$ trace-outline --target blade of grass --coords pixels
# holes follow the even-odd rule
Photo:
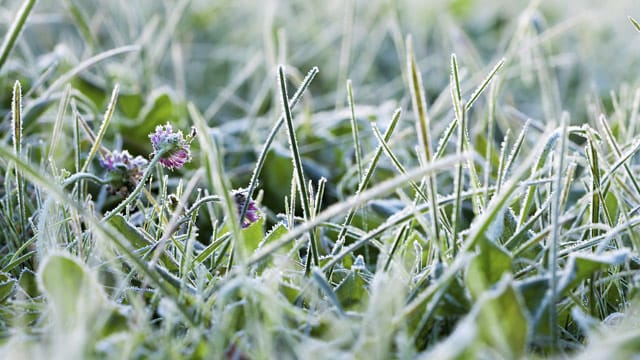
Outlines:
[[[274,125],[266,139],[260,152],[258,158],[256,165],[252,174],[247,192],[247,198],[252,199],[263,167],[266,160],[267,155],[272,143],[281,127],[285,123],[284,114],[282,114]],[[293,108],[300,100],[308,87],[318,73],[319,71],[316,66],[309,71],[296,92],[290,101],[290,107]],[[246,201],[240,211],[240,219],[243,219],[246,214],[247,209],[250,202]]]
[[[284,73],[284,68],[281,64],[278,68],[278,79],[280,88],[281,100],[282,105],[287,127],[290,148],[293,161],[293,165],[297,180],[299,193],[302,201],[303,209],[303,214],[305,221],[311,220],[312,215],[309,195],[303,169],[301,157],[298,149],[298,145],[289,102],[285,76]],[[319,253],[317,240],[313,229],[309,230],[311,255],[314,265],[319,266]]]
[[[56,79],[41,96],[41,98],[47,98],[57,89],[71,80],[76,75],[90,67],[98,63],[111,57],[130,52],[139,51],[141,46],[134,45],[130,45],[109,50],[89,58],[85,60],[69,71]]]
[[[304,223],[293,229],[280,239],[266,245],[260,249],[249,259],[248,264],[254,264],[269,256],[280,248],[293,241],[314,227],[335,216],[339,215],[372,199],[394,190],[399,186],[413,180],[429,174],[434,174],[439,171],[448,169],[457,162],[465,160],[465,158],[452,155],[433,162],[423,167],[412,170],[405,175],[398,176],[388,180],[359,194],[354,195],[344,201],[335,204],[326,209],[311,220]],[[343,258],[350,251],[346,249],[322,267],[324,272]]]
[[[1,70],[6,61],[10,53],[13,48],[18,37],[25,24],[28,17],[33,7],[37,0],[25,0],[22,6],[19,10],[14,19],[4,38],[2,45],[0,45],[0,68]]]
[[[549,260],[548,271],[551,277],[550,289],[549,316],[551,329],[551,344],[553,349],[558,349],[559,342],[558,325],[557,327],[558,314],[556,306],[558,299],[558,291],[557,287],[558,283],[557,273],[558,267],[558,249],[561,243],[561,233],[560,235],[561,226],[560,217],[561,213],[562,185],[564,166],[567,148],[567,131],[568,115],[565,111],[561,118],[561,128],[559,150],[556,164],[553,195],[553,199],[551,205],[551,223],[552,227],[551,242],[549,245]]]
[[[516,159],[520,153],[526,135],[528,130],[529,124],[528,120],[524,125],[518,137],[512,147],[512,149],[505,163],[503,171],[502,179],[507,178]]]
[[[490,179],[493,167],[493,162],[492,160],[493,156],[494,138],[495,116],[495,108],[497,100],[497,95],[499,86],[498,82],[492,82],[489,92],[489,97],[487,121],[487,131],[485,155],[484,180],[484,185],[486,192],[485,191],[483,202],[486,203],[489,201],[489,195],[488,191]]]
[[[503,66],[506,60],[503,58],[495,65],[487,76],[475,90],[467,101],[465,106],[469,111],[475,102],[486,88],[497,73]]]
[[[383,150],[383,143],[381,143],[376,149],[373,157],[362,177],[355,194],[361,193],[369,184],[377,165]],[[338,235],[336,244],[332,250],[332,255],[335,255],[340,249],[343,243],[349,226],[355,214],[357,208],[351,208],[346,216],[341,229]],[[394,131],[402,113],[401,109],[397,109],[393,115],[390,123],[384,135],[384,142],[389,141]]]
[[[354,145],[355,155],[358,173],[359,182],[362,182],[363,172],[360,141],[358,128],[356,116],[355,111],[355,106],[353,92],[352,84],[351,80],[347,80],[347,86],[348,102],[350,110],[350,115],[352,134]]]
[[[628,156],[623,156],[619,146],[618,145],[613,134],[604,114],[599,115],[599,123],[604,137],[612,150],[614,151],[615,155],[618,159],[617,164],[621,163],[624,168],[636,191],[636,195],[640,195],[640,186],[637,181],[632,171],[626,161],[630,157],[635,153],[640,145],[640,143],[636,144],[633,151],[626,155]],[[608,175],[607,173],[602,179],[603,183],[606,182]],[[611,174],[619,165],[615,166],[610,170]]]
[[[22,149],[23,137],[22,114],[22,89],[19,81],[15,81],[13,89],[13,95],[11,108],[12,112],[13,144],[14,155],[18,158],[23,158]],[[18,211],[21,236],[25,239],[27,221],[26,218],[25,193],[25,186],[23,179],[22,170],[16,165],[15,171],[17,191]]]
[[[69,104],[71,97],[71,85],[67,84],[65,87],[62,98],[62,100],[60,103],[56,117],[51,137],[52,140],[50,144],[48,153],[47,158],[52,162],[56,146],[60,142],[56,140],[60,138],[60,133],[62,129],[64,118],[64,114]]]
[[[389,158],[400,174],[405,174],[408,172],[406,170],[399,160],[390,148],[387,142],[384,140],[382,135],[375,124],[373,124],[372,128],[374,135],[387,156]],[[428,202],[428,196],[424,193],[419,185],[414,181],[410,181],[409,183],[416,193],[421,198],[426,202]]]
[[[639,33],[640,31],[640,23],[637,23],[639,22],[632,17],[630,15],[628,18],[632,24],[636,29]]]
[[[394,239],[390,250],[385,262],[383,269],[385,272],[388,271],[392,260],[395,253],[399,247],[400,243],[405,243],[406,239],[409,232],[410,224],[405,224],[400,230]]]
[[[422,77],[418,68],[413,50],[412,39],[409,35],[406,42],[407,48],[407,64],[409,80],[409,84],[414,114],[416,118],[419,143],[426,165],[432,162],[432,151],[431,147],[429,118],[427,112],[426,97],[425,99],[424,88],[422,82]],[[431,219],[431,224],[433,228],[434,241],[440,242],[439,215],[437,208],[437,188],[435,175],[432,174],[428,180],[427,192],[430,202],[433,207]],[[443,251],[446,248],[442,247]]]
[[[95,139],[80,172],[86,172],[88,167],[96,153],[97,153],[108,126],[113,116],[115,109],[118,95],[119,91],[119,86],[117,83],[114,87],[109,103],[102,122]]]
[[[188,111],[197,131],[197,136],[203,152],[207,179],[210,184],[221,200],[222,205],[232,237],[232,246],[230,259],[233,259],[233,255],[237,253],[239,254],[240,265],[243,266],[247,255],[244,250],[243,241],[244,237],[240,227],[240,222],[236,217],[237,211],[235,202],[232,198],[230,182],[226,175],[224,168],[221,151],[218,146],[219,141],[216,139],[220,134],[211,134],[205,120],[192,102],[187,105]]]
[[[462,154],[464,150],[466,126],[466,106],[462,104],[461,92],[460,87],[457,60],[456,55],[452,53],[451,59],[450,88],[455,117],[458,124],[458,138],[457,155]],[[461,225],[460,225],[462,213],[462,204],[461,197],[463,189],[463,164],[459,163],[457,166],[454,182],[455,201],[452,213],[452,237],[449,245],[452,250],[452,254],[455,259],[457,253],[457,243],[458,235]]]

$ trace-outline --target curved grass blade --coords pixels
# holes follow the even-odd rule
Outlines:
[[[20,33],[23,28],[28,17],[36,1],[37,0],[26,0],[18,12],[13,23],[11,25],[6,34],[2,44],[0,47],[0,68],[1,70],[15,44],[16,41]]]

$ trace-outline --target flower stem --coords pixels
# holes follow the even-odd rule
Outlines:
[[[78,181],[83,180],[90,180],[94,182],[99,184],[103,184],[103,185],[108,183],[108,181],[98,177],[90,173],[79,172],[67,178],[62,184],[63,188],[64,188]]]

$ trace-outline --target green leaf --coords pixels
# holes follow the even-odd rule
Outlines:
[[[178,120],[176,105],[175,105],[171,96],[166,89],[161,89],[152,93],[151,97],[145,106],[142,110],[142,123],[136,127],[137,133],[145,135],[152,131],[156,126],[170,122],[174,122]]]
[[[484,293],[476,303],[469,314],[459,322],[454,331],[447,339],[435,346],[420,358],[429,359],[470,359],[482,357],[478,354],[491,354],[485,358],[521,359],[525,352],[529,337],[528,323],[520,299],[510,276],[506,274],[492,290]]]
[[[144,100],[141,94],[136,92],[128,93],[121,93],[119,94],[117,106],[120,111],[127,117],[133,119],[137,118],[140,113],[142,109],[144,104]]]
[[[14,291],[15,287],[16,281],[10,274],[4,273],[0,273],[0,303],[4,302]]]
[[[258,221],[251,224],[247,227],[241,230],[244,234],[244,243],[246,254],[253,254],[259,247],[264,238],[265,238],[264,229],[265,216],[261,216]]]
[[[54,309],[54,313],[63,326],[73,325],[96,314],[104,300],[104,294],[94,278],[84,266],[73,258],[62,255],[52,255],[45,260],[38,273],[40,286]]]
[[[558,292],[571,289],[598,271],[602,271],[611,266],[615,266],[624,264],[630,256],[630,252],[627,248],[603,253],[598,255],[586,253],[572,253],[569,258],[568,264],[565,268],[564,273],[558,284]]]
[[[139,229],[130,223],[121,215],[117,214],[112,217],[109,221],[110,225],[116,228],[131,244],[135,250],[137,250],[154,245],[154,242]],[[160,256],[160,260],[165,267],[170,271],[176,271],[179,269],[178,262],[165,252]]]
[[[502,247],[494,242],[484,238],[478,244],[477,248],[479,252],[470,262],[467,268],[465,280],[469,290],[474,298],[479,298],[483,292],[490,288],[501,279],[504,274],[511,272],[511,257],[507,251]]]
[[[293,168],[290,154],[280,147],[274,147],[268,151],[264,165],[265,171],[263,172],[261,181],[265,196],[263,202],[267,204],[274,204],[272,210],[276,212],[284,212],[283,198],[289,197],[290,193],[291,176]]]
[[[115,307],[109,311],[109,315],[105,321],[103,326],[99,335],[102,338],[106,337],[117,332],[127,331],[129,328],[129,319],[123,307]]]
[[[337,297],[344,310],[363,310],[367,302],[368,294],[366,290],[367,284],[360,274],[358,270],[351,270],[343,280],[335,287],[335,294]]]
[[[36,274],[32,271],[28,269],[24,269],[20,274],[19,278],[18,283],[20,287],[26,294],[32,298],[38,297],[40,295],[40,291],[38,287]]]
[[[480,340],[501,354],[503,358],[517,359],[522,357],[526,349],[529,334],[527,317],[526,317],[521,303],[510,276],[505,276],[498,286],[496,290],[486,293],[486,297],[478,305],[478,314],[477,321]]]

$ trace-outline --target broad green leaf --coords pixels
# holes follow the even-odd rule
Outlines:
[[[519,359],[524,355],[529,337],[528,322],[521,302],[510,276],[506,274],[492,290],[484,292],[475,304],[470,313],[460,321],[452,334],[427,352],[422,354],[421,359],[470,359],[477,358],[482,354],[490,354],[488,358]]]
[[[501,279],[504,274],[511,272],[511,255],[499,245],[485,238],[479,242],[477,247],[478,253],[470,262],[467,268],[465,280],[468,288],[473,297],[479,298],[484,291],[490,288]]]
[[[145,106],[142,110],[142,123],[136,128],[136,132],[141,135],[145,135],[151,132],[158,125],[174,122],[178,120],[177,108],[170,94],[163,88],[152,93],[151,97]]]
[[[104,84],[98,80],[96,78],[86,74],[81,74],[76,76],[72,82],[72,86],[89,99],[94,103],[97,108],[102,108],[108,99],[109,92]]]
[[[610,267],[624,264],[630,256],[630,251],[626,249],[602,253],[598,255],[586,253],[571,253],[568,263],[558,284],[558,293],[574,288],[578,284],[598,271],[602,271]]]
[[[530,316],[534,315],[542,304],[549,287],[549,278],[545,276],[537,276],[535,277],[531,277],[521,281],[516,282],[516,285],[520,293],[529,312]]]
[[[610,191],[606,194],[605,199],[605,204],[606,208],[612,219],[617,219],[619,214],[619,209],[620,209],[618,200],[614,193]]]
[[[490,347],[501,354],[503,358],[518,359],[524,355],[527,345],[529,335],[528,322],[522,305],[517,293],[509,276],[505,276],[498,286],[496,290],[486,293],[486,298],[479,303],[479,308],[477,320],[480,339]]]
[[[242,233],[243,233],[245,254],[253,254],[259,247],[265,236],[264,233],[264,225],[265,217],[261,216],[258,221],[255,222],[246,227],[241,229]],[[230,232],[228,221],[218,232],[218,237],[224,236]]]
[[[264,165],[264,170],[262,174],[261,182],[264,189],[264,203],[273,204],[271,209],[276,212],[284,212],[283,198],[289,197],[290,193],[291,177],[293,168],[290,154],[280,147],[274,146],[267,154]]]
[[[0,303],[4,302],[13,292],[15,287],[16,281],[10,274],[4,273],[0,273]]]
[[[117,106],[120,111],[127,117],[133,119],[137,118],[143,108],[144,102],[142,95],[139,93],[126,93],[122,92],[119,94]]]
[[[73,325],[96,314],[104,300],[104,294],[94,278],[84,266],[73,258],[61,255],[52,255],[45,260],[38,273],[40,285],[52,306],[57,318],[65,326]]]
[[[36,275],[34,272],[28,269],[24,269],[20,274],[18,282],[21,289],[30,297],[34,298],[40,295],[40,291],[38,287]]]
[[[241,230],[244,234],[244,243],[246,254],[253,254],[257,248],[258,248],[265,237],[264,228],[265,217],[264,215],[259,218],[259,220],[251,224],[247,227]]]
[[[283,223],[278,223],[268,232],[258,247],[260,247],[270,242],[276,241],[286,234],[288,233],[288,229],[286,227]]]
[[[109,221],[110,225],[114,226],[130,243],[137,250],[154,245],[151,239],[140,230],[130,223],[121,215],[117,214],[112,217]],[[165,251],[160,257],[160,260],[165,267],[170,271],[177,271],[179,268],[178,263],[170,256]]]
[[[358,270],[350,270],[347,275],[335,288],[335,293],[344,310],[363,310],[367,302],[368,294],[366,290],[367,284],[360,274]]]

